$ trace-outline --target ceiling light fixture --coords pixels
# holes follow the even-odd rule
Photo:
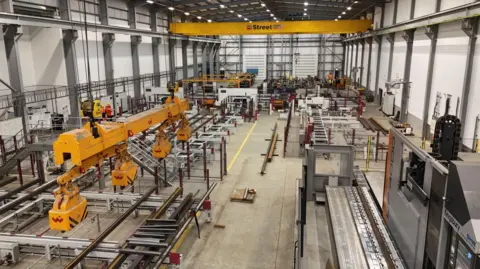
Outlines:
[[[191,14],[188,12],[183,13],[187,16]]]
[[[345,10],[343,13],[342,11],[342,15],[345,15],[346,14]]]
[[[222,8],[224,8],[226,7],[222,4],[221,3],[220,8],[224,9]]]
[[[236,15],[240,18],[243,16],[240,14]]]
[[[155,2],[151,0],[149,0],[145,1],[149,4],[153,4]]]
[[[348,9],[346,10],[351,10],[353,8],[350,6],[346,8]]]
[[[249,21],[249,23],[252,23],[252,21]]]
[[[271,17],[274,17],[274,14],[270,14]]]
[[[308,2],[304,2],[304,5],[307,6],[308,6]]]
[[[229,10],[230,13],[234,13],[234,11],[233,10]]]
[[[244,21],[247,21],[248,19],[249,18],[244,18]]]
[[[261,6],[263,7],[267,6],[263,3],[261,3]]]
[[[335,19],[335,21],[338,21],[338,19]]]
[[[304,10],[305,11],[307,11],[306,7]]]
[[[197,16],[197,20],[198,18],[199,20],[203,18],[201,16]]]
[[[354,1],[354,5],[355,4],[359,3],[359,1]]]
[[[277,24],[279,21],[280,20],[276,20]]]
[[[169,10],[173,11],[175,9],[172,7],[168,7]]]
[[[270,10],[268,9],[265,11],[270,12]]]
[[[207,22],[210,23],[213,21],[210,19],[208,19]]]
[[[275,17],[272,19],[277,20],[277,18]]]
[[[307,16],[307,13],[302,14],[305,16]]]
[[[339,19],[343,18],[341,17],[343,16],[338,16]]]

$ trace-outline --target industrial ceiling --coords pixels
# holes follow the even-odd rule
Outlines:
[[[161,5],[182,13],[186,14],[187,20],[196,21],[205,21],[209,20],[217,22],[252,21],[256,21],[277,20],[281,21],[290,20],[311,20],[358,19],[368,11],[372,9],[378,1],[372,0],[320,0],[301,1],[291,0],[246,0],[177,0],[173,1],[165,0],[155,0],[154,2]]]

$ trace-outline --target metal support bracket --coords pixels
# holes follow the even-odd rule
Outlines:
[[[376,35],[372,37],[374,39],[377,44],[381,45],[382,41],[382,36],[380,35]]]
[[[462,19],[462,24],[461,28],[464,33],[469,37],[476,37],[477,35],[477,29],[475,29],[479,26],[477,26],[478,18],[474,17],[476,18],[472,18]]]
[[[386,35],[387,42],[388,40],[390,44],[393,44],[394,42],[395,37],[395,33],[390,33]]]
[[[131,42],[132,45],[137,46],[142,42],[142,36],[130,36]]]
[[[414,42],[413,41],[414,37],[414,33],[416,29],[411,29],[403,31],[402,32],[402,36],[404,40],[408,43]]]
[[[430,25],[425,27],[425,35],[431,40],[435,39],[436,41],[438,34],[438,25]]]

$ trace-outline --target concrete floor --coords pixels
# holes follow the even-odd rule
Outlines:
[[[266,151],[268,141],[264,141],[271,136],[271,129],[277,120],[280,139],[284,138],[281,131],[287,122],[278,120],[278,115],[261,115],[257,124],[245,124],[237,135],[231,138],[228,151],[230,157],[228,161],[230,167],[227,178],[217,187],[211,197],[213,204],[213,220],[211,224],[201,223],[201,239],[195,240],[197,233],[192,232],[181,250],[184,254],[184,268],[191,269],[222,269],[226,268],[259,269],[289,268],[293,263],[295,212],[295,190],[296,178],[300,177],[302,160],[298,158],[292,158],[274,157],[273,161],[267,165],[266,175],[261,176],[260,172],[263,159],[262,153]],[[256,188],[257,195],[254,203],[246,203],[232,202],[228,199],[235,188],[247,188]],[[233,160],[237,151],[250,131],[251,132],[237,158]],[[276,153],[282,155],[283,144],[278,142]],[[213,228],[213,224],[220,224],[225,225],[225,229]]]

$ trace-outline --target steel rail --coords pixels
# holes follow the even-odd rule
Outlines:
[[[155,219],[160,217],[165,214],[168,209],[171,205],[183,191],[183,189],[179,187],[177,187],[177,188],[170,196],[162,205],[153,215],[151,218]],[[119,268],[127,257],[129,253],[126,251],[120,254],[109,264],[108,269],[117,268]],[[126,246],[126,244],[125,243],[124,250]]]
[[[265,152],[265,157],[262,165],[261,172],[262,175],[265,174],[265,173],[267,162],[271,161],[271,157],[270,154],[274,155],[273,154],[273,150],[274,149],[276,141],[277,131],[277,124],[276,122],[273,131],[272,129],[272,134],[270,140],[267,150],[266,154]],[[272,146],[273,148],[272,150]]]
[[[161,267],[164,261],[170,253],[173,248],[190,224],[191,222],[196,216],[197,211],[201,208],[204,202],[210,195],[213,190],[216,187],[217,183],[217,182],[213,183],[209,190],[206,192],[193,211],[191,216],[186,220],[181,228],[176,234],[174,238],[170,241],[169,245],[163,252],[153,267],[155,269],[157,269]]]
[[[117,219],[107,228],[88,246],[68,264],[63,268],[68,269],[73,269],[77,265],[92,251],[112,232],[132,213],[154,192],[157,187],[153,186],[134,204],[130,207]]]
[[[58,180],[54,179],[36,188],[31,192],[23,196],[19,197],[12,201],[0,207],[0,215],[3,214],[19,205],[20,204],[29,200],[33,197],[37,195],[54,186],[56,185]]]

